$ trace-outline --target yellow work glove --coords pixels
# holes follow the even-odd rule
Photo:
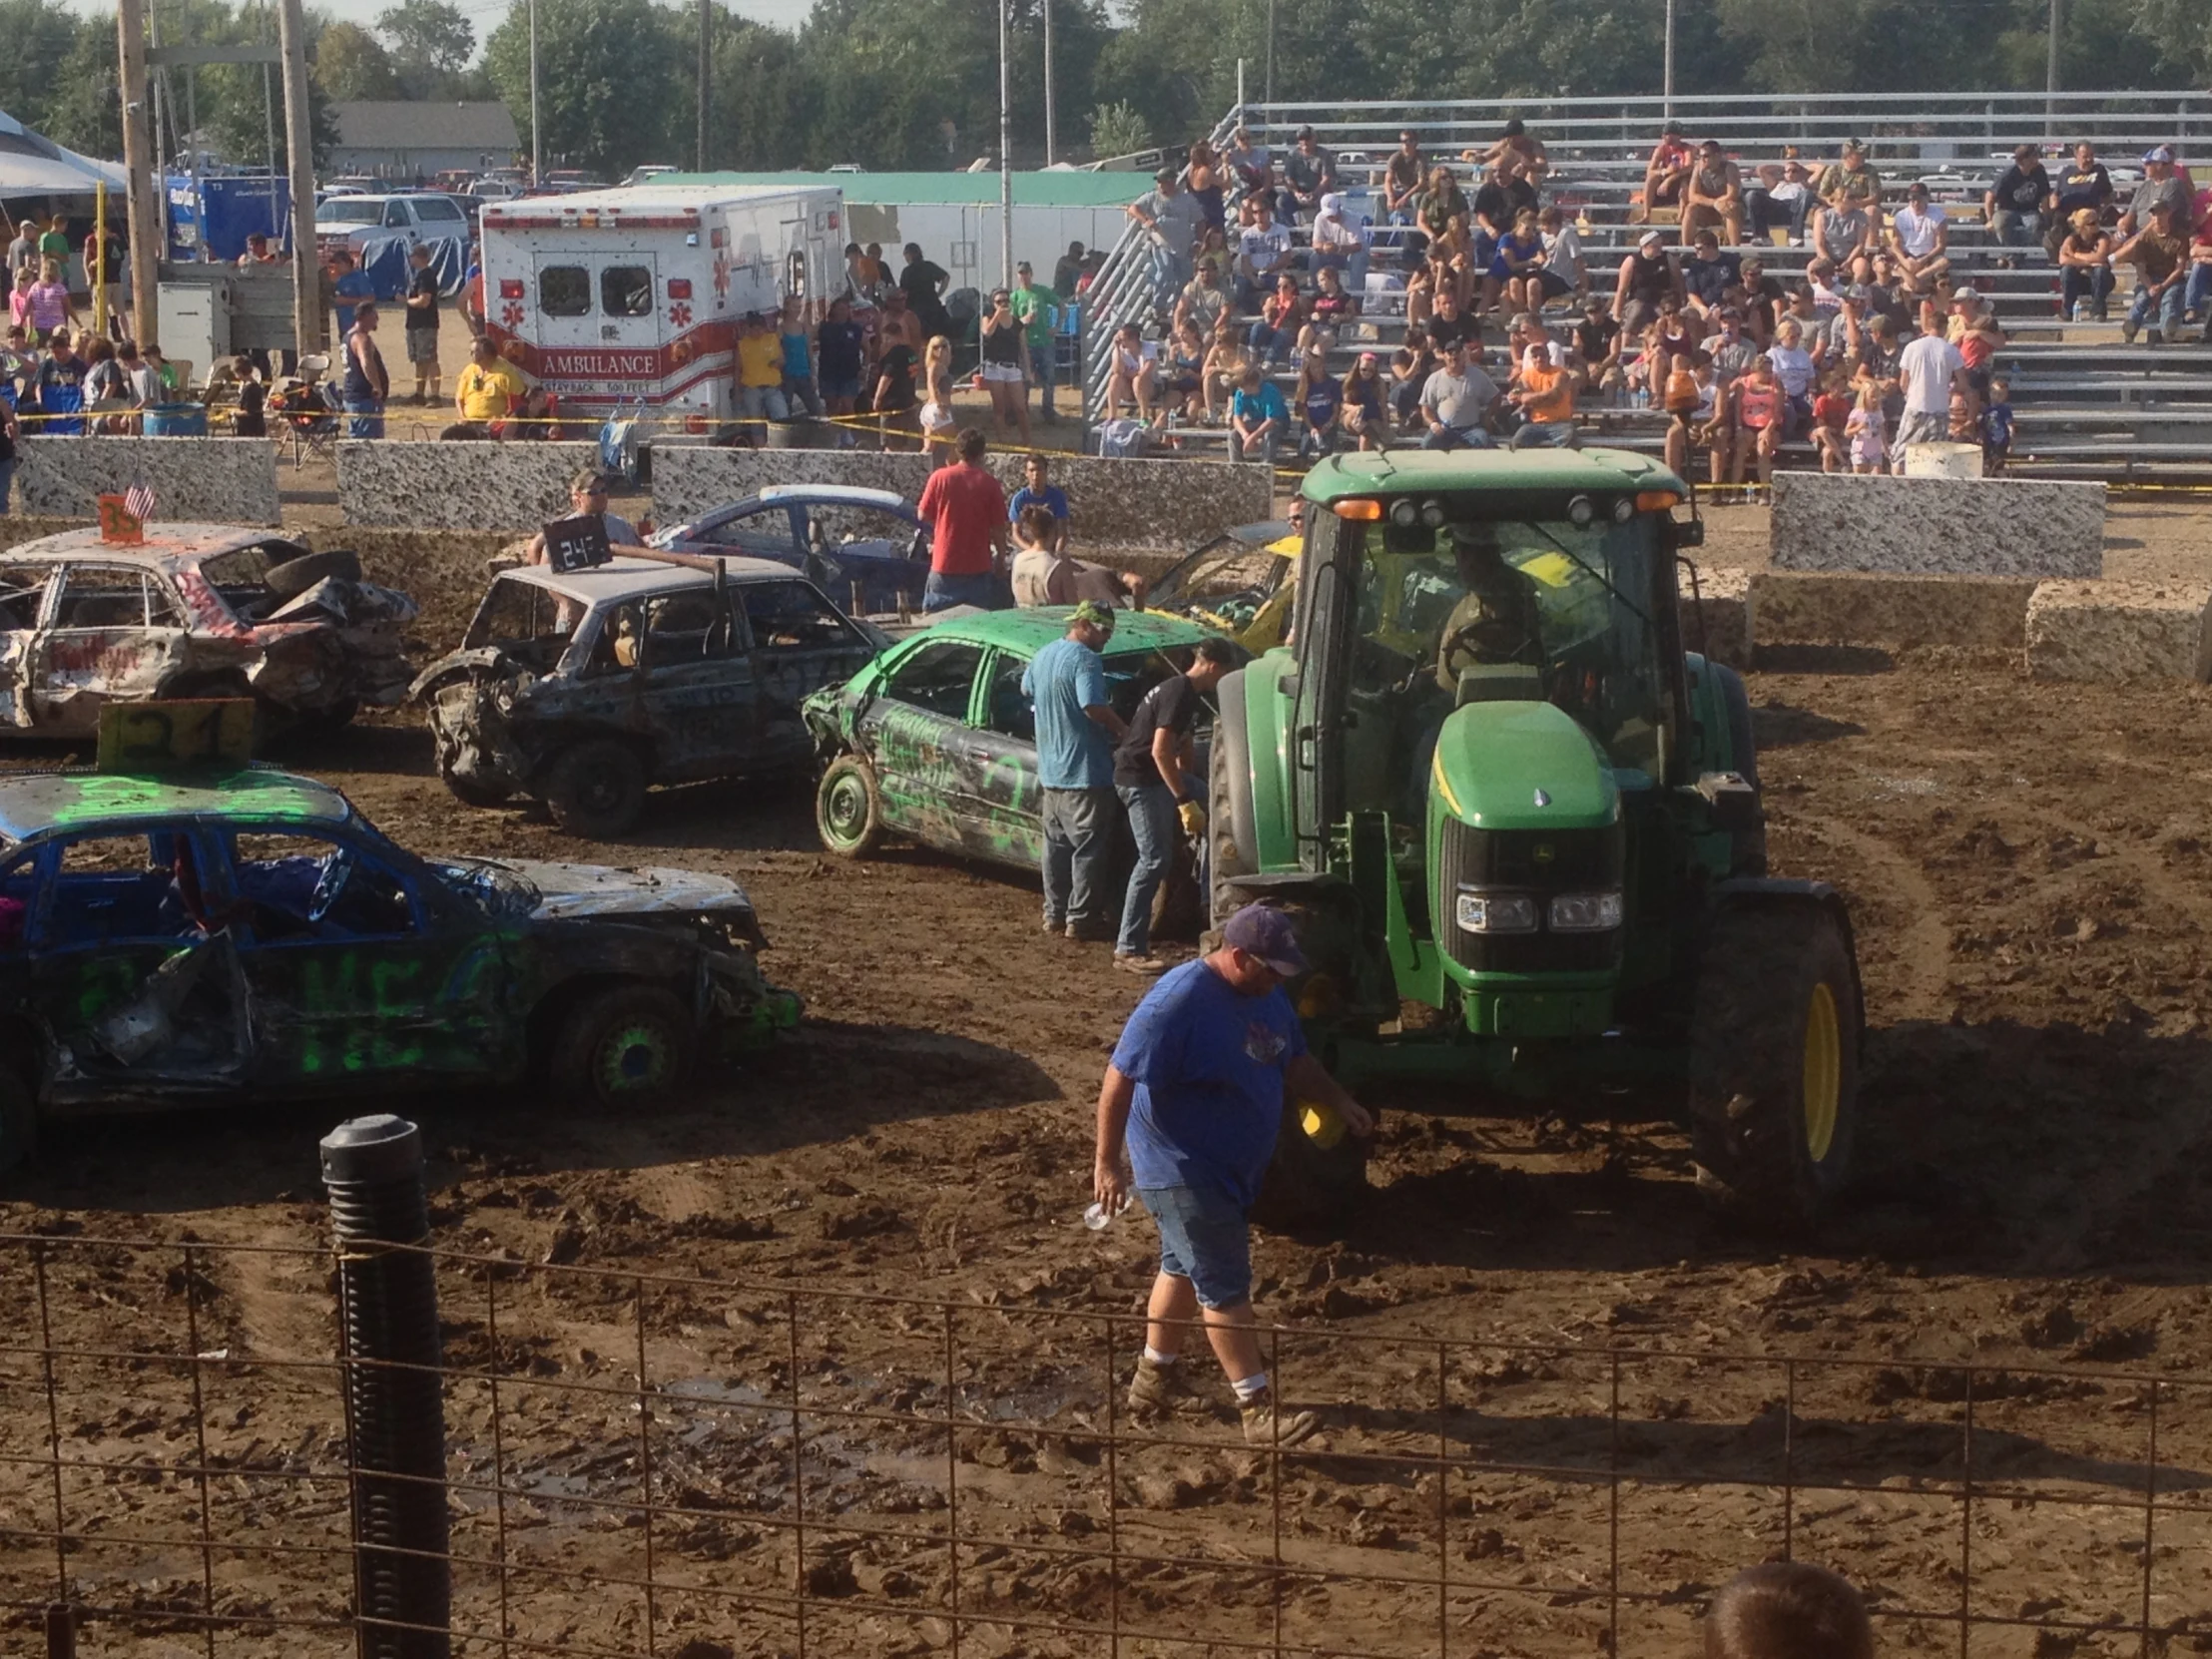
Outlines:
[[[1195,800],[1186,800],[1178,803],[1178,812],[1182,827],[1186,834],[1195,836],[1203,832],[1207,824],[1207,814],[1205,808]]]

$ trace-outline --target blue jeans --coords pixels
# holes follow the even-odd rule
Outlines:
[[[1423,438],[1421,448],[1433,450],[1448,450],[1460,448],[1486,448],[1493,447],[1489,434],[1482,427],[1452,428],[1447,426],[1439,430],[1431,431]]]
[[[2177,336],[2182,325],[2183,303],[2183,286],[2176,281],[2155,294],[2146,286],[2138,286],[2134,291],[2125,322],[2130,330],[2147,324],[2167,337]]]
[[[2010,209],[1997,209],[1994,218],[1994,230],[1999,245],[2007,247],[2030,247],[2039,245],[2042,241],[2043,221],[2041,214],[2034,212],[2024,213]]]
[[[1048,926],[1064,922],[1087,926],[1102,918],[1107,897],[1104,878],[1113,843],[1114,792],[1111,788],[1043,789],[1041,793],[1043,915]]]
[[[381,439],[384,435],[384,420],[380,400],[346,398],[343,403],[348,420],[348,437],[355,440]]]
[[[2079,301],[2085,297],[2091,299],[2099,318],[2103,315],[2114,285],[2114,277],[2109,266],[2063,267],[2060,272],[2062,312],[2070,320]]]
[[[973,606],[986,609],[996,609],[997,579],[990,571],[961,576],[931,571],[925,579],[922,608],[925,613],[944,610],[959,606]]]
[[[1290,330],[1271,326],[1263,320],[1254,323],[1248,333],[1248,344],[1255,354],[1265,358],[1270,366],[1278,365],[1295,347],[1297,342],[1295,333]]]
[[[1192,1282],[1200,1307],[1217,1311],[1244,1307],[1251,1299],[1250,1235],[1245,1212],[1226,1195],[1210,1187],[1139,1187],[1136,1193],[1161,1234],[1161,1272]]]
[[[1048,335],[1042,346],[1033,346],[1031,352],[1031,365],[1039,387],[1039,410],[1042,418],[1051,419],[1055,416],[1054,400],[1059,336],[1055,333]]]
[[[2191,268],[2186,289],[2185,308],[2212,326],[2212,315],[2207,315],[2207,307],[2212,304],[2212,264],[2197,264]]]
[[[1126,810],[1136,848],[1136,860],[1129,877],[1116,947],[1118,955],[1147,955],[1153,903],[1172,865],[1180,824],[1175,798],[1163,783],[1140,786],[1116,786],[1116,792]]]

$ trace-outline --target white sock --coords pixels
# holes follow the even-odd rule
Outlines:
[[[1244,1379],[1233,1381],[1233,1387],[1240,1402],[1249,1403],[1267,1391],[1269,1384],[1268,1373],[1262,1371]]]
[[[1147,1344],[1142,1352],[1145,1361],[1156,1367],[1166,1367],[1179,1363],[1179,1355],[1161,1353]]]

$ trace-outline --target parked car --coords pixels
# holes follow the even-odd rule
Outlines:
[[[469,234],[468,216],[448,196],[427,193],[369,194],[328,197],[314,210],[318,257],[325,260],[341,246],[357,254],[371,240],[401,236],[410,246],[428,240],[466,240]]]
[[[356,555],[338,550],[316,553],[272,531],[193,523],[147,525],[143,545],[110,544],[90,527],[45,537],[0,553],[0,736],[82,738],[97,732],[101,710],[110,704],[251,696],[276,725],[341,727],[363,706],[392,706],[402,701],[412,672],[403,653],[402,631],[418,612],[408,595],[364,581]]]
[[[900,598],[919,604],[929,567],[929,531],[910,502],[895,492],[835,484],[774,486],[681,524],[663,528],[650,539],[656,547],[708,555],[734,553],[775,560],[801,569],[840,606],[857,614],[881,614],[896,610]],[[852,594],[856,583],[860,590],[856,611]]]
[[[0,1165],[22,1158],[34,1141],[39,1120],[125,1100],[160,1106],[369,1094],[517,1081],[535,1070],[566,1097],[613,1108],[637,1105],[679,1085],[697,1057],[747,1049],[798,1021],[799,998],[769,985],[756,959],[766,940],[746,892],[725,877],[682,869],[630,869],[498,858],[422,858],[382,836],[337,791],[307,779],[256,768],[226,775],[15,774],[0,776]]]
[[[597,839],[625,833],[643,814],[648,786],[805,769],[815,749],[800,708],[809,693],[846,679],[881,647],[886,637],[843,616],[815,585],[786,565],[735,557],[717,561],[719,570],[626,556],[566,575],[536,565],[500,572],[486,593],[460,648],[422,673],[409,694],[426,709],[440,778],[460,801],[489,808],[518,795],[542,799],[563,830]]]
[[[820,691],[806,705],[806,717],[826,761],[817,801],[818,829],[825,847],[843,856],[864,856],[891,836],[1017,868],[1036,869],[1042,844],[1032,702],[1020,691],[1022,678],[1036,652],[1066,633],[1071,607],[954,612],[883,653],[842,686]],[[1104,657],[1112,705],[1126,720],[1150,686],[1188,666],[1194,646],[1215,632],[1192,620],[1148,610],[1121,613]],[[1163,891],[1160,922],[1171,927],[1196,918],[1198,888],[1186,863]]]

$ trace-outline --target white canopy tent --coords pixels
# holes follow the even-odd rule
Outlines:
[[[65,148],[27,128],[0,111],[0,198],[90,196],[102,182],[118,193],[126,188],[127,176],[122,165],[98,161]]]

